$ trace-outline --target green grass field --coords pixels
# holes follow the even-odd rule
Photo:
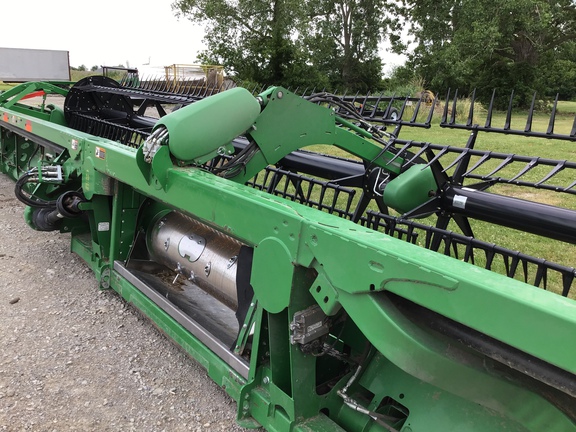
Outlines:
[[[474,234],[478,239],[569,267],[574,267],[576,263],[576,246],[509,228],[475,220],[470,220]],[[527,137],[494,133],[480,133],[475,148],[495,152],[531,156],[551,159],[576,161],[576,142]],[[488,192],[564,208],[576,210],[576,195],[507,184],[490,187]],[[465,146],[470,133],[464,130],[441,128],[439,124],[440,115],[436,114],[430,129],[404,127],[399,137],[402,139],[461,147]],[[574,123],[574,115],[564,114],[576,109],[576,103],[562,102],[553,128],[556,133],[569,135]],[[550,115],[545,113],[536,113],[532,125],[532,131],[545,132],[549,126]],[[537,167],[526,173],[525,180],[535,182],[543,178],[551,168]],[[555,182],[565,187],[576,180],[574,173],[566,170],[555,177]],[[526,124],[527,113],[513,113],[511,128],[523,130]],[[499,173],[502,177],[513,178],[525,165],[512,164]],[[549,274],[548,289],[560,293],[562,284],[559,276]],[[494,113],[492,127],[503,127],[505,120],[505,113]],[[485,164],[483,173],[488,173],[501,162],[491,161]],[[475,123],[484,124],[486,113],[476,112]],[[454,157],[448,154],[440,160],[446,167]],[[432,225],[436,223],[435,216],[417,222]],[[346,153],[331,148],[330,153],[345,157]],[[456,224],[452,222],[448,229],[460,232]],[[571,297],[576,299],[576,285],[571,291]],[[504,272],[504,265],[497,265],[494,269]],[[317,151],[327,152],[327,148],[321,148]],[[534,272],[529,273],[529,277],[534,278]],[[472,159],[471,166],[479,159]]]
[[[564,114],[572,114],[576,113],[576,101],[559,101],[558,104],[557,109],[558,107],[558,112]]]
[[[520,231],[480,221],[470,221],[476,238],[570,267],[576,265],[576,246]],[[480,133],[475,148],[497,152],[539,157],[557,160],[567,160],[576,161],[576,142],[543,139],[493,133]],[[497,185],[487,190],[490,192],[559,207],[576,210],[576,195],[512,185]],[[443,129],[436,124],[429,130],[409,128],[400,136],[405,139],[445,144],[460,147],[464,146],[469,135],[467,131]],[[574,115],[557,115],[555,123],[554,132],[569,135],[574,122]],[[539,113],[533,119],[532,131],[546,132],[549,125],[549,114]],[[526,174],[526,181],[536,182],[543,178],[551,167],[537,167]],[[556,177],[554,183],[566,187],[576,180],[573,172],[567,170]],[[526,124],[526,113],[515,113],[512,118],[511,128],[522,130]],[[519,166],[513,165],[499,173],[502,177],[512,177],[524,167],[523,163]],[[568,102],[559,104],[559,112],[576,111],[576,103]],[[499,113],[493,117],[492,126],[503,127],[506,115]],[[552,278],[549,282],[549,289],[559,292],[561,285],[559,278]],[[487,164],[486,172],[496,167],[501,161]],[[481,124],[485,122],[484,114],[478,113],[477,123]],[[450,228],[458,233],[458,229],[453,223]],[[576,298],[576,292],[572,292],[571,297]],[[445,159],[444,166],[449,163],[449,159]]]
[[[5,91],[10,89],[14,86],[12,84],[8,84],[3,82],[4,81],[0,81],[0,91]]]

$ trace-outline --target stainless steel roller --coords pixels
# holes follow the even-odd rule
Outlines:
[[[173,270],[221,301],[235,311],[238,304],[237,298],[236,283],[237,262],[240,248],[242,244],[238,241],[204,224],[177,212],[170,212],[154,220],[148,230],[146,238],[147,247],[153,260]]]

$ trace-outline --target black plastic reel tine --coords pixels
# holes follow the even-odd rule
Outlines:
[[[467,121],[466,126],[471,126],[473,122],[474,114],[475,94],[476,89],[474,89],[471,97],[471,101],[470,106],[469,113]]]
[[[524,259],[521,260],[522,264],[524,273],[524,282],[527,283],[528,283],[529,274],[528,273],[528,261]]]
[[[182,87],[182,94],[191,94],[195,96],[196,96],[195,91],[193,88],[193,80],[190,78],[189,78]]]
[[[337,189],[334,189],[334,192],[331,205],[330,206],[330,213],[332,213],[337,210],[338,210],[337,206],[338,200],[340,193],[341,192],[339,188],[335,188]]]
[[[468,155],[469,150],[470,149],[466,148],[445,168],[444,168],[443,172],[446,172],[451,168],[457,164],[464,158]]]
[[[454,98],[452,106],[452,111],[450,119],[450,124],[453,125],[456,123],[456,119],[457,103],[458,93],[458,89],[456,89],[454,94]]]
[[[496,91],[494,88],[492,95],[489,105],[488,110],[487,116],[485,124],[485,128],[491,128],[492,119],[494,102],[495,98]]]
[[[202,82],[198,80],[195,80],[191,79],[191,84],[194,83],[194,93],[197,98],[202,99],[206,97],[207,88],[205,88]]]
[[[350,220],[351,219],[353,214],[352,214],[351,210],[355,193],[355,191],[352,192],[354,193],[348,194],[348,196],[344,210],[345,211],[344,216],[346,218]]]
[[[516,274],[518,267],[519,261],[520,263],[519,253],[517,252],[512,258],[511,264],[509,269],[507,272],[507,276],[511,278],[514,278]]]
[[[526,125],[524,129],[524,132],[531,132],[534,112],[536,99],[536,92],[534,92],[530,108],[528,114]]]
[[[403,118],[404,114],[407,104],[409,98],[410,97],[406,96],[402,105],[401,110],[400,108],[399,119],[401,120]]]
[[[517,175],[512,178],[508,180],[508,182],[512,182],[516,180],[538,165],[539,159],[539,157],[535,157],[537,158],[534,158],[527,164],[525,166]]]
[[[384,112],[384,113],[383,117],[386,118],[388,117],[392,107],[392,102],[393,104],[395,95],[392,95]]]
[[[549,135],[553,134],[554,132],[555,119],[557,110],[557,106],[559,95],[560,94],[556,94],[555,100],[553,104],[552,110],[549,123],[548,128],[546,133]]]
[[[569,295],[572,284],[574,280],[574,271],[570,272],[566,272],[562,274],[563,286],[562,296],[566,297]]]
[[[293,179],[292,180],[294,186],[296,190],[296,195],[302,204],[303,203],[305,202],[305,197],[303,185],[304,181],[302,177],[303,176],[298,176],[297,180]]]
[[[162,85],[164,81],[161,78],[155,77],[153,81],[153,83],[151,91],[161,91]]]
[[[542,288],[547,291],[547,269],[548,269],[544,262],[541,263],[537,265],[537,269],[534,281],[534,286],[539,287],[542,283]]]
[[[430,160],[429,161],[422,169],[423,170],[435,163],[445,154],[448,152],[448,147],[444,147]],[[445,170],[443,170],[440,172],[445,172]]]
[[[179,80],[175,86],[172,91],[172,93],[176,95],[180,95],[183,88],[185,88],[185,83],[188,81],[185,79],[181,79],[183,80]]]
[[[417,116],[419,112],[421,104],[422,99],[419,99],[417,103],[416,104],[412,118],[411,117],[410,122],[411,124],[416,123]]]
[[[474,247],[471,241],[467,243],[466,244],[465,252],[464,254],[463,261],[466,262],[470,262],[471,264],[475,264],[474,251]]]
[[[397,223],[397,221],[396,219],[392,219],[390,220],[386,220],[385,225],[385,233],[390,235],[393,236],[398,233],[398,231],[396,227]]]
[[[508,275],[509,277],[510,267],[510,260],[508,255],[500,255],[502,256],[505,269],[506,275]]]
[[[570,133],[570,137],[576,137],[576,116],[575,114],[573,125]]]
[[[389,160],[391,161],[388,161],[387,165],[391,164],[392,162],[401,156],[401,154],[405,152],[408,148],[412,146],[412,141],[410,140]]]
[[[359,92],[358,92],[353,96],[352,97],[351,104],[355,104],[359,95]]]
[[[453,239],[452,238],[451,233],[447,233],[447,235],[445,235],[443,239],[444,241],[444,249],[443,254],[447,256],[451,256],[451,248],[453,243]]]
[[[468,175],[478,168],[479,167],[491,157],[491,152],[487,152],[479,159],[473,167],[469,169],[469,170],[462,174],[462,178],[466,177]]]
[[[424,125],[429,126],[431,123],[434,112],[434,110],[438,100],[436,96],[433,100],[432,105],[430,108],[427,118]]]
[[[510,164],[513,160],[514,155],[508,155],[505,160],[499,164],[494,170],[487,174],[483,176],[483,180],[490,177]]]
[[[564,169],[567,161],[565,160],[560,162],[546,175],[546,176],[536,183],[535,182],[535,186],[538,186],[542,184]]]
[[[382,97],[382,95],[380,95],[375,102],[371,113],[370,116],[370,118],[374,118],[376,114],[380,101]]]
[[[508,109],[506,115],[505,123],[503,129],[506,130],[510,130],[511,124],[512,109],[513,105],[514,94],[514,90],[512,90],[511,95],[509,100],[509,104]]]
[[[446,124],[447,120],[448,112],[448,108],[450,99],[450,95],[451,91],[449,88],[448,90],[444,106],[444,108],[441,119],[441,124]]]
[[[485,269],[490,270],[491,270],[493,261],[495,254],[493,250],[494,249],[485,249],[485,256],[486,260]]]
[[[459,158],[455,159],[458,161],[458,165],[455,170],[453,176],[453,181],[459,184],[462,184],[463,177],[463,173],[467,170],[470,160],[470,156],[468,156],[469,150],[474,148],[478,134],[478,129],[475,128],[471,133],[466,144],[466,149]]]
[[[563,191],[565,192],[571,189],[575,186],[576,186],[576,179],[575,181],[571,183],[568,187],[564,188]]]
[[[406,232],[406,241],[409,243],[416,244],[416,239],[418,238],[418,234],[415,234],[414,231],[414,225],[410,224],[411,225],[407,225]]]
[[[452,255],[455,259],[459,259],[459,256],[458,243],[455,241],[452,242],[453,255]]]
[[[311,199],[313,192],[313,190],[316,185],[315,183],[309,183],[309,187],[307,192],[305,202],[308,204],[312,202],[312,199]]]
[[[431,249],[431,244],[433,235],[433,231],[431,230],[426,230],[426,233],[424,247],[427,249]]]
[[[361,110],[360,111],[362,115],[365,110],[366,110],[367,102],[368,102],[369,92],[365,95],[364,94],[364,99],[361,106]]]
[[[201,84],[199,81],[192,81],[195,82],[194,89],[194,95],[200,99],[202,99],[206,96],[205,92],[206,90]]]
[[[395,141],[394,137],[390,137],[387,143],[383,149],[382,152],[383,153],[387,151],[392,147],[394,147],[395,143]]]
[[[181,90],[180,94],[185,95],[191,97],[195,99],[199,96],[198,95],[197,89],[198,83],[190,78],[189,78],[183,82],[181,86]]]

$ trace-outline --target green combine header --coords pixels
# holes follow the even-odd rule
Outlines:
[[[417,99],[386,96],[348,96],[318,92],[301,96],[277,86],[255,93],[239,87],[219,92],[200,86],[165,89],[138,79],[124,85],[105,77],[90,77],[76,83],[28,82],[0,94],[0,171],[15,181],[15,194],[27,206],[23,216],[32,229],[71,233],[71,249],[90,266],[102,289],[111,289],[139,309],[208,371],[209,376],[237,402],[239,425],[276,431],[432,432],[459,431],[576,431],[576,305],[572,285],[576,273],[572,267],[491,243],[476,236],[476,221],[538,235],[564,247],[576,243],[576,210],[491,192],[498,185],[575,195],[575,162],[476,149],[477,135],[490,133],[575,142],[576,133],[554,133],[555,108],[547,132],[532,131],[533,108],[522,131],[510,128],[511,109],[504,127],[493,126],[491,106],[484,125],[474,124],[474,102],[465,123],[456,123],[456,103],[447,98],[441,122],[447,133],[462,128],[471,134],[460,147],[402,138],[407,128],[429,128],[438,102],[426,104]],[[63,105],[50,103],[52,96],[60,96]]]

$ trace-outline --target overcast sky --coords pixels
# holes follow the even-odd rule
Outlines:
[[[171,9],[172,0],[94,0],[90,1],[74,0],[3,0],[1,8],[1,32],[0,47],[19,48],[52,49],[69,51],[71,66],[115,65],[128,63],[132,66],[138,66],[151,60],[152,65],[162,66],[178,63],[195,63],[198,52],[204,48],[201,41],[205,30],[185,19],[177,19]]]
[[[202,43],[204,29],[183,18],[176,18],[171,8],[172,0],[88,0],[2,0],[0,47],[17,48],[52,49],[69,51],[70,65],[76,67],[83,64],[89,68],[95,65],[105,65],[112,66],[120,64],[136,67],[148,62],[149,57],[152,66],[164,66],[174,64],[187,64],[196,63],[197,55],[204,47]],[[395,56],[390,56],[383,53],[384,62],[400,64],[403,60]]]

